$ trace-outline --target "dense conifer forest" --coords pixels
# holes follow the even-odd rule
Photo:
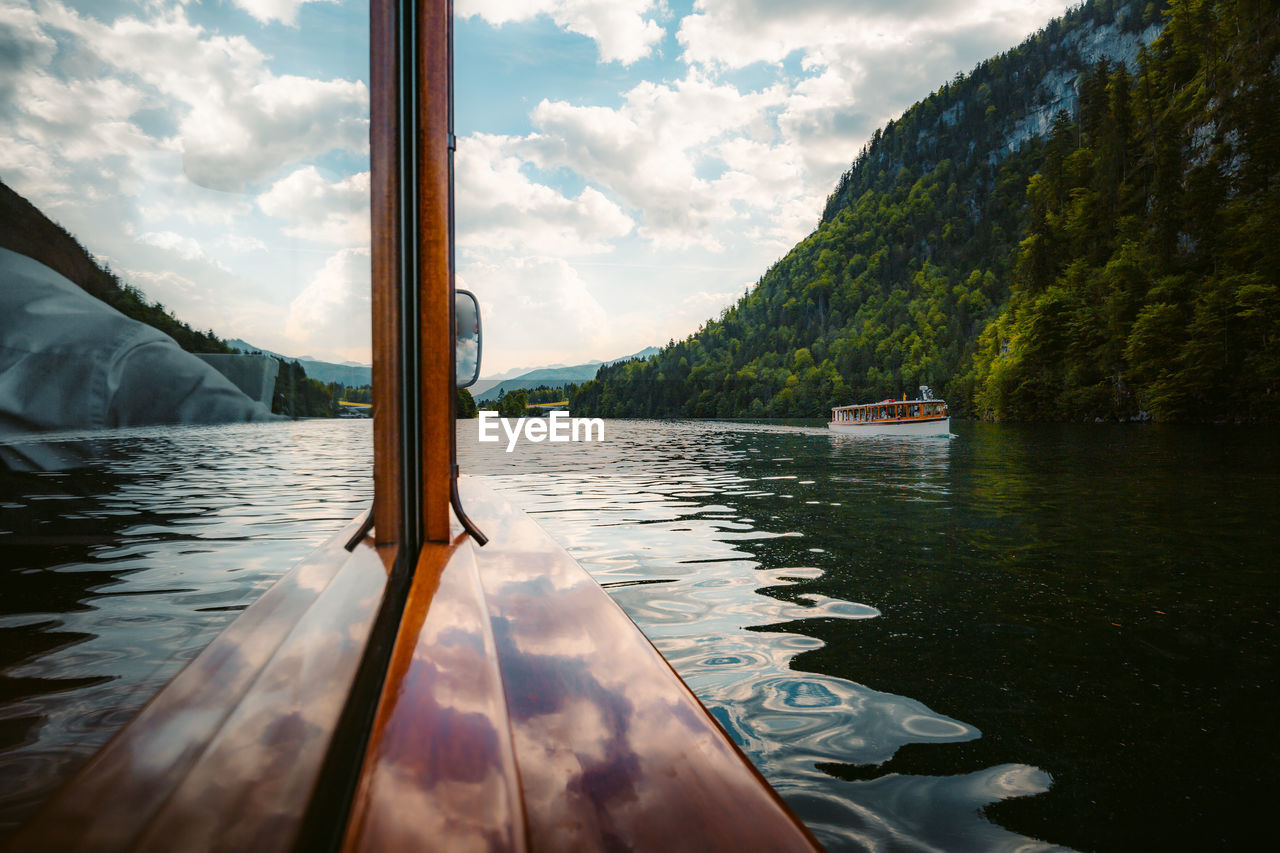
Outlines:
[[[1016,48],[953,80],[876,133],[831,193],[818,228],[772,267],[738,302],[683,341],[671,342],[655,357],[607,366],[571,398],[574,414],[597,416],[824,416],[831,406],[908,395],[923,383],[948,399],[954,414],[1003,420],[1270,420],[1280,417],[1280,37],[1276,5],[1268,0],[1096,0],[1068,12]],[[1100,42],[1134,46],[1138,37],[1153,42],[1130,55],[1092,56]]]

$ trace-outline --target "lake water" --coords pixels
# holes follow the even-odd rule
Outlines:
[[[460,464],[524,507],[605,585],[820,838],[833,850],[1229,849],[1272,836],[1268,808],[1277,786],[1276,693],[1280,454],[1274,433],[1240,428],[993,426],[956,423],[950,440],[861,439],[793,425],[610,421],[602,444],[520,444],[514,453],[474,441],[474,422],[462,428]],[[60,474],[1,473],[0,730],[0,814],[13,821],[118,725],[286,567],[367,505],[369,422],[315,421],[240,427],[142,430],[95,436],[89,468]],[[61,452],[82,452],[83,441],[63,441]]]

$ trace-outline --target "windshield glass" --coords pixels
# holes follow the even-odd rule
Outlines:
[[[0,773],[0,839],[282,573],[369,506],[371,437],[368,2],[292,0],[8,0],[0,4],[0,514]]]

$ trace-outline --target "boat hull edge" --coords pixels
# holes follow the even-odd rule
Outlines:
[[[924,436],[943,437],[949,435],[949,417],[932,419],[898,422],[874,422],[868,423],[828,422],[828,428],[835,433],[868,436]]]

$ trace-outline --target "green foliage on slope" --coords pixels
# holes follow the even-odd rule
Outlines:
[[[457,400],[455,414],[458,419],[473,419],[478,417],[478,407],[473,397],[467,388],[457,388],[456,393]]]
[[[1038,86],[1089,67],[1077,52],[1083,35],[1102,27],[1134,33],[1162,18],[1158,5],[1137,0],[1104,0],[1074,10],[1020,46],[946,85],[877,133],[836,187],[818,229],[772,267],[738,303],[684,341],[670,343],[656,356],[603,368],[570,401],[574,414],[616,416],[821,416],[833,405],[902,395],[925,383],[945,395],[956,413],[1000,418],[1051,419],[1133,416],[1142,406],[1160,418],[1272,417],[1277,386],[1275,251],[1277,196],[1277,56],[1275,9],[1257,0],[1180,0],[1171,4],[1164,33],[1142,57],[1134,80],[1121,65],[1104,62],[1078,78],[1079,106],[1075,116],[1060,114],[1046,133],[1023,140],[1027,124],[1046,114]]]
[[[338,401],[345,396],[345,387],[335,383],[326,384],[307,376],[301,362],[279,360],[278,370],[271,412],[295,418],[312,417],[328,418],[338,414]]]
[[[528,391],[524,389],[516,389],[508,393],[503,394],[497,402],[497,410],[502,418],[519,418],[527,415],[528,399]]]
[[[1044,166],[1027,187],[1031,221],[1018,248],[1010,302],[982,336],[973,372],[978,410],[987,417],[1022,419],[1126,418],[1143,411],[1161,420],[1274,420],[1280,413],[1280,294],[1276,286],[1280,264],[1280,80],[1280,35],[1274,6],[1254,0],[1174,3],[1167,27],[1145,58],[1136,81],[1120,68],[1101,63],[1082,83],[1077,121],[1057,123],[1047,143]]]

